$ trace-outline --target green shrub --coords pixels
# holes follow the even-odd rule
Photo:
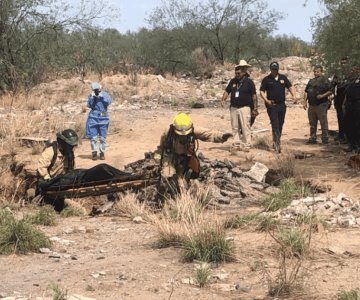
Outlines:
[[[0,254],[4,254],[17,253],[24,254],[30,252],[38,252],[40,248],[47,248],[51,245],[50,241],[43,232],[40,231],[31,224],[27,219],[17,220],[11,211],[4,209],[0,211]]]
[[[36,214],[28,216],[27,219],[30,223],[38,225],[51,226],[57,225],[56,224],[56,219],[57,215],[52,205],[46,205],[41,207],[40,208]]]
[[[297,184],[294,179],[288,178],[290,179],[285,179],[280,182],[280,191],[275,193],[270,194],[265,196],[263,200],[263,204],[268,211],[276,211],[280,209],[288,206],[294,198],[299,197],[305,197],[311,194],[310,189],[302,185]]]
[[[304,233],[300,229],[296,228],[280,228],[278,238],[279,241],[282,246],[288,249],[291,254],[299,256],[303,256],[307,254],[309,251],[309,243]]]
[[[341,291],[338,293],[337,294],[337,300],[360,300],[360,291],[357,289],[353,289],[355,290],[347,291]]]
[[[233,242],[227,239],[226,238],[224,230],[218,226],[211,228],[205,229],[198,233],[193,236],[187,238],[184,242],[183,247],[184,247],[183,258],[185,261],[190,262],[194,260],[198,260],[206,262],[219,262],[232,261],[234,257],[233,255],[234,247]]]

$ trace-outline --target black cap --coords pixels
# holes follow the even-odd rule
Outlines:
[[[271,62],[270,65],[270,69],[278,70],[279,69],[279,65],[278,62]]]

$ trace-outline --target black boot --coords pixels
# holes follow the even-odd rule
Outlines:
[[[105,157],[104,152],[100,152],[100,160],[105,160]]]
[[[95,151],[93,152],[92,153],[92,160],[97,160],[97,152]]]

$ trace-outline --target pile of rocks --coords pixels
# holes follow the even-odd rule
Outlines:
[[[198,156],[201,163],[201,171],[198,180],[201,184],[204,184],[210,188],[208,199],[207,199],[210,204],[219,208],[232,208],[238,206],[244,207],[260,200],[264,193],[272,193],[277,191],[278,189],[266,183],[265,182],[265,176],[268,170],[266,166],[260,163],[255,163],[253,167],[247,171],[243,171],[234,163],[228,159],[220,160],[211,160],[207,158],[200,152]],[[138,173],[146,174],[152,177],[159,174],[159,164],[153,158],[152,153],[146,153],[146,158],[125,166],[125,172]],[[152,193],[148,191],[153,188],[148,187],[146,191],[148,201],[149,195],[156,196]]]
[[[311,197],[308,197],[292,201],[288,207],[278,212],[278,217],[282,219],[293,219],[300,215],[308,215],[312,214],[324,218],[327,223],[344,227],[358,227],[360,224],[360,205],[359,201],[354,201],[342,193],[341,193],[334,197],[319,194]]]

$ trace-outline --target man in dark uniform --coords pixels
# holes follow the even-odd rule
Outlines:
[[[251,148],[251,125],[258,113],[258,107],[255,84],[249,77],[251,76],[247,72],[250,65],[244,60],[240,60],[240,64],[235,67],[235,77],[231,79],[224,92],[222,99],[222,104],[225,102],[229,95],[231,95],[230,104],[230,112],[232,131],[234,138],[233,147],[240,148],[240,150],[247,151]]]
[[[303,106],[305,110],[308,108],[308,116],[310,127],[310,137],[306,144],[317,144],[317,127],[318,121],[320,122],[322,133],[321,139],[323,144],[328,144],[328,121],[327,114],[329,106],[329,96],[332,94],[330,81],[323,75],[323,70],[322,66],[314,66],[314,78],[310,79],[305,89]],[[307,104],[308,101],[309,107]]]
[[[260,90],[260,94],[265,103],[266,109],[271,122],[273,139],[273,144],[275,151],[281,153],[280,141],[286,112],[285,95],[286,88],[295,100],[295,93],[291,83],[285,75],[279,73],[279,66],[278,62],[272,62],[270,65],[270,69],[271,73],[262,80]]]
[[[349,76],[348,83],[345,88],[345,95],[344,106],[345,110],[344,119],[344,127],[346,136],[348,141],[349,147],[346,151],[354,151],[358,153],[360,152],[360,89],[360,65],[358,64],[351,69]]]
[[[340,62],[340,69],[334,76],[332,83],[335,89],[334,108],[335,106],[337,116],[338,124],[338,135],[336,139],[340,144],[346,144],[346,139],[344,129],[344,116],[343,107],[345,95],[345,87],[347,82],[348,64],[348,57],[343,57]]]

